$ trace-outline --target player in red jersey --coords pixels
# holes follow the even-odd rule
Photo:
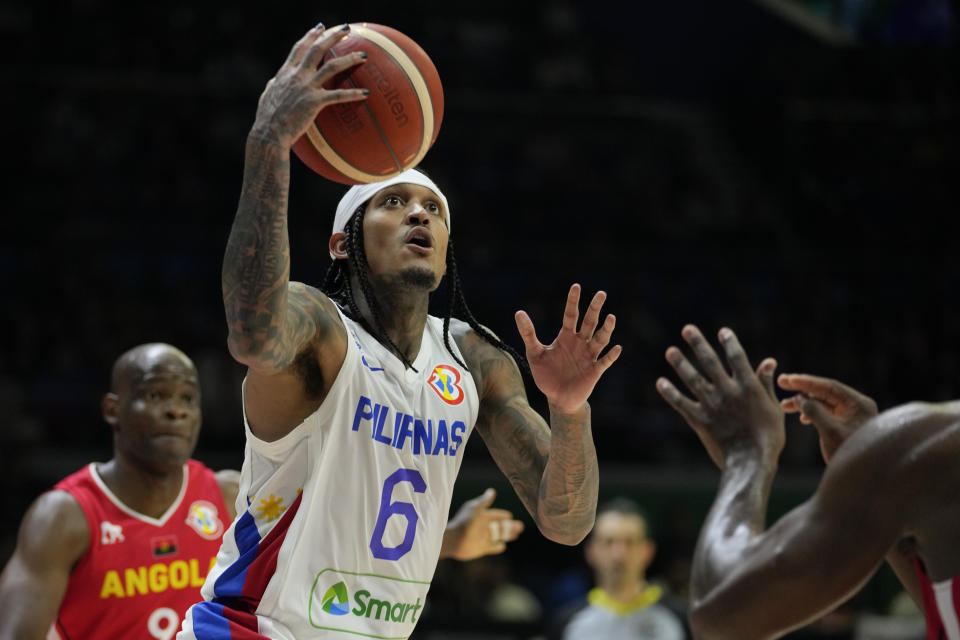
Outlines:
[[[877,414],[874,401],[834,381],[803,375],[780,375],[779,386],[800,393],[779,404],[772,384],[776,361],[767,358],[754,371],[732,330],[722,329],[719,334],[727,368],[697,328],[689,325],[682,329],[699,369],[674,346],[665,355],[695,399],[683,395],[664,377],[656,382],[659,392],[696,432],[714,462],[722,469],[719,491],[701,531],[692,565],[690,618],[695,635],[703,640],[758,640],[777,637],[835,608],[862,586],[886,558],[915,599],[924,603],[930,640],[960,640],[960,545],[960,510],[955,496],[960,480],[960,401],[939,404],[911,403]],[[785,438],[782,406],[817,427],[827,467],[815,495],[767,528],[765,524],[767,500]]]
[[[193,363],[183,352],[167,344],[146,344],[131,349],[118,358],[112,371],[111,390],[102,400],[103,415],[113,432],[114,458],[105,463],[92,463],[61,481],[35,501],[22,521],[16,550],[0,576],[0,640],[147,638],[167,640],[175,636],[187,607],[200,599],[200,588],[220,546],[222,535],[233,519],[238,486],[237,471],[214,472],[192,458],[201,422],[199,381]],[[465,503],[451,520],[443,538],[443,556],[463,560],[501,552],[524,528],[509,511],[490,508],[495,494],[491,490]]]
[[[200,397],[196,368],[186,355],[168,344],[147,344],[133,348],[119,357],[113,368],[110,392],[102,399],[103,416],[112,429],[114,457],[106,463],[93,463],[64,479],[34,502],[22,521],[16,549],[0,578],[0,639],[153,638],[169,640],[175,635],[185,610],[199,598],[199,590],[219,548],[222,534],[233,518],[238,483],[236,472],[215,473],[190,457],[196,445],[201,420]]]

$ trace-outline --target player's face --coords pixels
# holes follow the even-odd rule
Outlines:
[[[602,585],[620,584],[641,579],[653,556],[653,543],[646,538],[646,528],[642,519],[636,516],[614,512],[606,512],[598,518],[587,547],[587,560],[596,572]]]
[[[196,445],[201,421],[200,394],[196,371],[190,361],[171,353],[152,360],[142,372],[132,375],[129,383],[118,396],[116,421],[114,425],[117,445],[129,457],[148,467],[159,471],[180,468],[192,454]]]
[[[441,201],[431,189],[415,184],[402,183],[382,189],[371,198],[364,219],[364,245],[370,272],[374,277],[391,279],[400,276],[405,280],[432,291],[438,286],[445,272],[448,241],[447,214]]]

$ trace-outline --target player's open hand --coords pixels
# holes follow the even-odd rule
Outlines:
[[[569,290],[560,333],[550,345],[544,345],[539,342],[532,321],[524,311],[518,311],[515,316],[517,327],[526,349],[526,356],[535,382],[550,404],[551,410],[569,414],[582,409],[603,372],[615,362],[622,352],[621,345],[614,346],[601,358],[600,353],[608,346],[615,324],[615,316],[608,313],[602,325],[598,328],[600,312],[606,297],[605,292],[600,291],[595,294],[583,318],[579,331],[577,327],[579,316],[580,284],[573,284]]]
[[[820,440],[820,448],[825,462],[829,462],[838,447],[868,420],[878,414],[878,407],[873,399],[834,379],[804,374],[781,374],[777,380],[779,386],[785,390],[799,392],[795,395],[781,401],[782,408],[788,413],[799,413],[800,421],[805,424],[812,424],[817,430]]]
[[[260,97],[254,130],[255,135],[289,147],[305,133],[321,109],[333,104],[366,99],[367,91],[362,89],[346,89],[330,90],[324,89],[323,83],[340,73],[345,73],[365,62],[365,54],[357,52],[334,58],[320,65],[325,54],[338,42],[349,35],[349,26],[327,30],[321,25],[317,25],[303,36],[293,47],[287,59],[274,77],[269,81]]]
[[[682,336],[692,349],[700,372],[675,345],[667,349],[666,358],[695,399],[686,397],[666,378],[659,378],[656,385],[659,393],[687,422],[697,434],[715,463],[722,469],[729,455],[740,453],[760,454],[765,462],[775,462],[784,444],[784,415],[776,398],[773,382],[776,360],[766,358],[754,371],[735,334],[726,328],[720,330],[719,336],[730,372],[726,370],[714,350],[696,326],[688,325],[682,329]]]
[[[445,556],[464,561],[504,552],[508,543],[516,539],[524,529],[524,523],[513,518],[513,514],[507,510],[490,508],[496,496],[495,490],[490,488],[480,495],[464,503],[450,522],[444,537]]]

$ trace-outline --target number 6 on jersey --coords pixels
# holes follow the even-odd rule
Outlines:
[[[426,489],[426,484],[420,473],[413,469],[399,469],[385,479],[383,486],[380,506],[373,534],[369,545],[373,556],[379,559],[396,561],[409,552],[412,547],[419,517],[412,503],[400,501],[391,502],[394,487],[401,482],[409,482],[416,493],[424,493]],[[403,540],[400,544],[394,547],[385,547],[382,540],[388,520],[392,515],[399,515],[405,517],[407,521],[407,526]]]

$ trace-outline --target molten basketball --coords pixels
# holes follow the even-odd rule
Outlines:
[[[434,64],[419,45],[396,29],[371,23],[351,23],[349,35],[334,45],[323,61],[358,51],[367,52],[366,62],[348,74],[340,74],[324,84],[325,89],[366,88],[371,92],[365,101],[331,105],[320,111],[313,125],[294,145],[293,150],[302,161],[317,173],[331,180],[346,184],[357,184],[384,180],[418,164],[435,141],[441,124],[444,104],[441,82]]]

